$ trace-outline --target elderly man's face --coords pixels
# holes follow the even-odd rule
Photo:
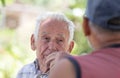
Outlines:
[[[34,43],[33,47],[34,45],[34,50],[36,50],[36,54],[39,62],[43,64],[45,64],[44,62],[46,61],[46,57],[50,54],[54,52],[61,52],[59,51],[65,52],[69,52],[71,51],[73,47],[70,46],[72,46],[72,42],[68,43],[69,39],[69,32],[67,24],[65,22],[52,19],[48,19],[44,21],[43,21],[40,27],[38,35],[38,40],[37,38],[35,42],[32,43]]]

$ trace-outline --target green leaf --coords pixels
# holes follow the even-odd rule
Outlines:
[[[5,0],[1,0],[3,6],[5,6]]]

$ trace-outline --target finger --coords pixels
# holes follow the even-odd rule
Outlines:
[[[49,58],[48,56],[45,62],[45,63],[49,68],[51,63],[51,62],[55,60],[56,59],[56,55],[52,55],[54,54],[50,55]]]
[[[60,52],[55,56],[57,57],[56,60],[59,60],[64,57],[69,55],[69,53],[65,52]]]
[[[48,59],[52,57],[55,57],[58,52],[53,52],[47,56],[46,59]]]
[[[56,61],[52,61],[50,64],[50,70],[53,68],[56,63],[54,62]]]
[[[67,55],[69,54],[66,52],[58,51],[60,52],[56,52],[52,53],[46,57],[46,59],[45,63],[47,66],[47,67],[51,68],[51,66],[55,65],[53,64],[57,62],[62,58]],[[54,62],[53,63],[53,61],[54,61]],[[52,63],[52,64],[51,65],[51,63]]]
[[[55,60],[55,58],[51,58],[47,60],[46,59],[45,65],[46,63],[47,67],[50,67],[51,62]]]
[[[52,53],[46,57],[46,62],[45,63],[49,62],[50,61],[55,59],[57,55],[55,54],[57,53]]]

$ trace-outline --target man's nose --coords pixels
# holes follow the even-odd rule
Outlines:
[[[49,49],[53,51],[57,51],[57,45],[55,41],[51,41],[50,43],[49,41]]]

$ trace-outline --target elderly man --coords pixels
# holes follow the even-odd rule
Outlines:
[[[36,27],[34,32],[31,37],[31,46],[32,50],[36,50],[36,55],[37,59],[32,63],[24,66],[19,72],[17,76],[17,78],[46,78],[50,70],[51,70],[58,58],[58,56],[61,57],[65,55],[70,53],[73,48],[74,44],[73,38],[74,32],[74,24],[66,17],[61,13],[55,13],[49,12],[51,13],[46,13],[42,15],[38,18]]]
[[[68,59],[61,59],[61,61],[57,64],[54,67],[51,71],[49,77],[50,78],[120,78],[120,0],[88,0],[87,8],[86,11],[83,23],[83,28],[85,36],[87,36],[89,42],[94,50],[92,53],[85,55],[81,56],[77,56],[73,57],[71,56],[65,57]]]

